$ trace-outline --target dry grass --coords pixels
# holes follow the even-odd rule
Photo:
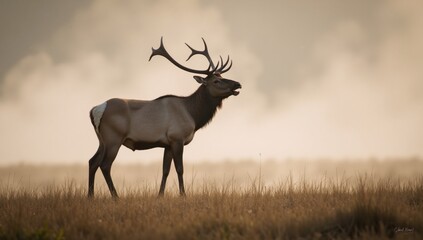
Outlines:
[[[70,181],[54,185],[41,185],[30,187],[17,187],[12,183],[2,180],[0,191],[0,239],[346,239],[350,238],[371,239],[423,239],[423,178],[417,176],[406,179],[394,176],[384,177],[358,173],[353,177],[340,177],[324,176],[319,180],[297,179],[291,174],[270,185],[264,183],[262,173],[250,178],[249,184],[241,184],[231,177],[224,183],[201,180],[197,187],[191,187],[186,198],[177,197],[175,189],[171,186],[164,198],[156,198],[157,186],[146,183],[133,187],[127,187],[118,201],[112,200],[104,189],[98,192],[96,198],[90,200],[85,197],[86,188],[78,185],[78,181]],[[98,174],[98,181],[103,181]]]

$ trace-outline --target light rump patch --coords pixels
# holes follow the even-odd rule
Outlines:
[[[92,117],[96,132],[99,133],[99,128],[101,120],[102,117],[105,110],[107,106],[107,102],[105,102],[101,104],[96,106],[92,109]]]

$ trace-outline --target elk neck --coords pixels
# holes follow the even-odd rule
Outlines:
[[[205,85],[201,85],[191,96],[186,97],[185,101],[188,112],[190,113],[195,122],[195,131],[203,127],[209,123],[212,119],[217,111],[222,105],[222,98],[217,98],[210,95]]]

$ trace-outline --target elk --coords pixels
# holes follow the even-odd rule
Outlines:
[[[223,78],[222,74],[230,70],[232,66],[232,59],[229,65],[229,55],[225,63],[221,57],[216,66],[213,62],[209,54],[206,42],[203,38],[204,50],[199,51],[186,44],[191,51],[187,61],[194,55],[202,55],[208,60],[209,66],[204,70],[192,69],[182,65],[172,58],[163,45],[163,36],[158,49],[153,48],[149,61],[155,56],[162,56],[179,68],[190,73],[204,75],[205,77],[195,75],[194,78],[200,85],[196,91],[189,96],[183,97],[171,95],[166,95],[150,101],[114,98],[92,108],[90,112],[90,118],[99,141],[98,149],[89,162],[88,197],[93,197],[95,174],[99,167],[104,177],[111,194],[114,199],[118,197],[111,175],[111,167],[122,144],[132,150],[144,150],[159,147],[164,148],[163,161],[163,173],[159,193],[159,197],[164,194],[167,178],[173,161],[178,176],[179,190],[180,195],[185,196],[183,176],[184,171],[183,164],[183,156],[184,146],[188,144],[193,140],[195,132],[209,123],[222,105],[222,101],[232,95],[237,96],[241,87],[239,82]]]

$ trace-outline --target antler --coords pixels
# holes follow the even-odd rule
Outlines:
[[[221,73],[219,74],[229,71],[232,66],[232,59],[229,66],[226,70],[225,68],[229,62],[230,59],[228,54],[228,56],[226,61],[223,65],[223,60],[221,56],[220,55],[220,59],[222,63],[222,64],[221,68],[217,69],[216,72]]]
[[[224,69],[227,65],[229,61],[229,55],[227,60],[223,65],[223,60],[220,56],[221,63],[218,61],[217,65],[215,66],[209,54],[207,45],[204,39],[205,38],[202,38],[204,45],[204,50],[202,51],[196,50],[186,43],[185,43],[192,52],[189,56],[186,61],[187,61],[193,56],[199,54],[205,56],[209,62],[209,65],[207,69],[203,70],[198,70],[189,68],[182,65],[172,58],[168,52],[166,50],[163,44],[163,37],[161,37],[160,47],[156,49],[152,48],[152,53],[149,59],[149,61],[150,61],[152,57],[158,55],[162,56],[166,58],[172,63],[176,66],[185,71],[198,74],[204,74],[209,75],[214,73],[218,73],[218,74],[226,72],[230,69],[232,65],[232,60],[230,66],[226,69]],[[222,64],[220,68],[219,67],[220,64]]]

